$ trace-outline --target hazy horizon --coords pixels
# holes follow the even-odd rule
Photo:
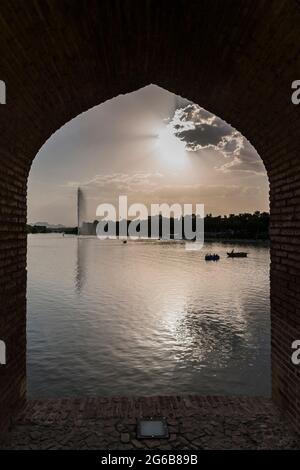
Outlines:
[[[128,204],[143,203],[148,207],[152,203],[193,203],[205,203],[205,214],[221,215],[269,210],[269,187],[267,175],[262,161],[253,147],[242,135],[228,124],[201,107],[156,86],[150,85],[135,92],[117,97],[91,109],[75,118],[53,134],[40,150],[31,169],[28,187],[28,223],[46,222],[51,225],[58,224],[73,226],[77,225],[76,212],[77,187],[81,186],[86,198],[86,220],[93,221],[96,217],[96,207],[102,202],[117,204],[118,195],[128,195]]]

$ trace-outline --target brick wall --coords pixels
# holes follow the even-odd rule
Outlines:
[[[273,397],[300,430],[300,369],[290,363],[292,339],[300,338],[299,284],[300,264],[300,166],[299,162],[300,134],[300,108],[291,104],[291,81],[300,78],[300,5],[296,0],[209,0],[195,1],[177,0],[170,9],[167,2],[127,0],[81,1],[60,0],[26,1],[2,0],[0,7],[0,79],[6,82],[7,104],[0,107],[0,336],[7,344],[7,366],[0,368],[0,423],[7,423],[12,413],[25,400],[26,304],[26,240],[25,231],[27,178],[31,163],[39,149],[58,128],[82,112],[119,94],[133,91],[150,83],[154,83],[199,104],[227,121],[243,133],[256,148],[265,163],[270,182],[271,228],[271,296]]]
[[[26,213],[26,171],[22,171],[16,164],[16,169],[5,167],[3,163],[0,168],[0,288],[0,338],[6,342],[6,365],[0,366],[0,430],[8,424],[9,418],[17,408],[21,406],[25,399],[26,383],[26,274],[26,235],[25,231]]]

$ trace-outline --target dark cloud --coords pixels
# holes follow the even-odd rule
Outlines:
[[[180,129],[174,134],[186,143],[187,150],[191,151],[195,151],[210,147],[218,147],[222,141],[223,137],[227,136],[226,129],[219,128],[211,124],[201,123],[193,129]]]
[[[186,150],[190,152],[197,152],[208,149],[214,150],[222,154],[226,158],[226,162],[219,169],[223,171],[230,171],[235,170],[259,173],[264,173],[264,167],[262,162],[256,151],[244,137],[236,130],[224,121],[197,105],[191,103],[184,107],[176,110],[173,117],[168,123],[168,127],[175,136],[185,143]]]

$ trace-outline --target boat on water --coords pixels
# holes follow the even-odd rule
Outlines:
[[[234,249],[230,252],[227,252],[227,256],[233,258],[243,258],[247,257],[248,253],[246,252],[235,252]]]
[[[217,254],[206,254],[205,259],[207,261],[218,261],[220,258],[221,257]]]

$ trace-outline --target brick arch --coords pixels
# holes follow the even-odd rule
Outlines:
[[[0,339],[5,339],[7,348],[7,365],[0,368],[0,417],[2,423],[7,423],[18,406],[22,406],[26,393],[26,235],[25,231],[27,178],[32,160],[50,135],[75,116],[121,93],[127,93],[152,83],[192,100],[224,119],[243,133],[257,149],[266,167],[270,183],[271,241],[272,392],[274,399],[300,430],[300,366],[294,366],[290,361],[292,341],[300,337],[299,251],[300,241],[300,166],[299,159],[300,137],[300,108],[291,104],[291,84],[300,70],[300,6],[297,0],[264,1],[206,0],[199,2],[180,0],[170,7],[167,2],[128,0],[81,1],[53,0],[18,2],[3,0],[0,7],[1,30],[0,45],[0,79],[6,81],[6,104],[0,106]]]

